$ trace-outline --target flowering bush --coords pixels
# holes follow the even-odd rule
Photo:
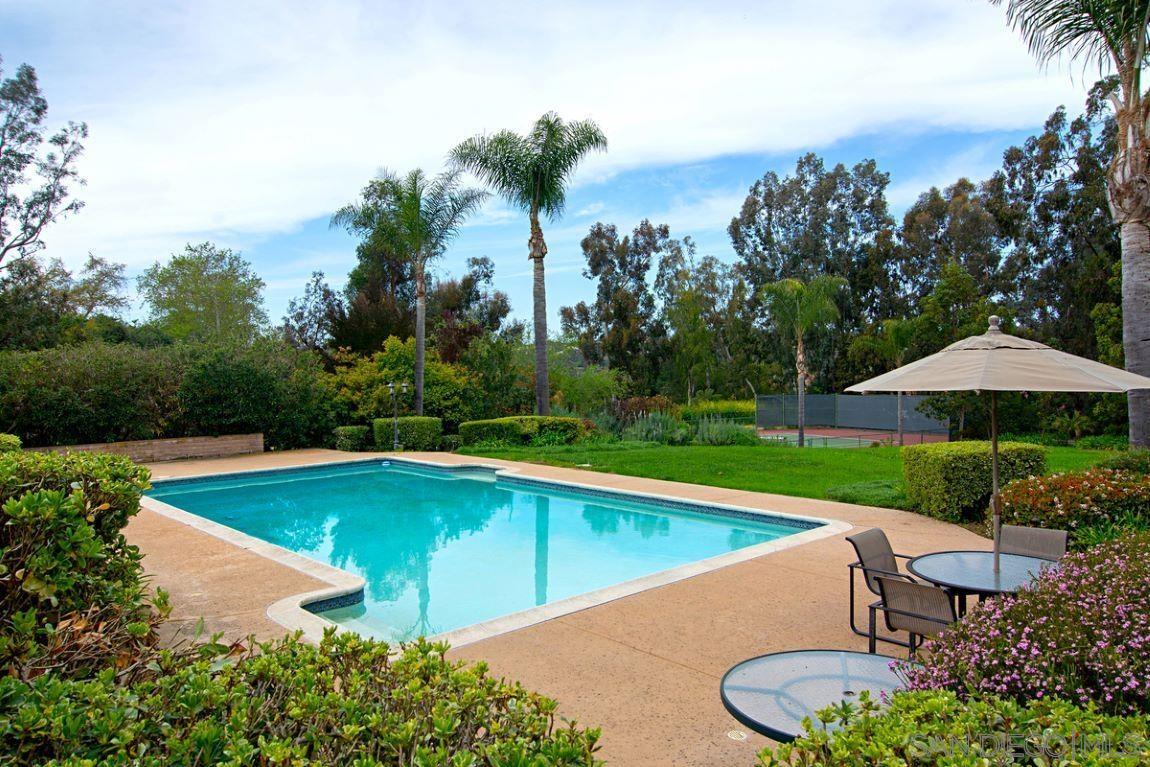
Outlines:
[[[1082,472],[1072,472],[1011,482],[1002,492],[1002,512],[1004,521],[1011,524],[1069,530],[1073,547],[1080,548],[1097,542],[1099,538],[1112,538],[1127,529],[1144,529],[1150,525],[1150,476],[1106,469],[1093,469]]]
[[[1118,714],[1150,713],[1150,570],[1150,535],[1142,534],[1105,543],[1086,552],[1066,555],[1058,568],[1050,568],[1018,594],[987,601],[972,609],[960,623],[927,644],[925,665],[905,668],[911,689],[948,689],[960,694],[989,693],[1018,700],[1061,698],[1080,704],[1096,703],[1100,711]]]
[[[1146,763],[1150,755],[1150,724],[1145,717],[1104,715],[1092,707],[1080,708],[1061,700],[1038,700],[1021,703],[994,697],[964,701],[945,691],[896,692],[885,707],[868,698],[820,711],[818,721],[807,724],[805,735],[792,743],[759,753],[760,767],[871,767],[875,765],[946,765],[950,767],[992,765],[1047,767],[1054,764],[1118,767]],[[838,726],[829,732],[823,724]]]

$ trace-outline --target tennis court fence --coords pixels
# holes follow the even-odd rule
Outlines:
[[[898,396],[893,394],[848,395],[842,394],[807,394],[805,398],[805,426],[810,427],[822,427],[838,429],[898,431]],[[797,428],[797,394],[775,394],[756,396],[756,427],[760,429],[778,429]],[[949,419],[940,420],[919,412],[919,407],[927,397],[923,395],[902,395],[902,405],[905,434],[949,434]]]

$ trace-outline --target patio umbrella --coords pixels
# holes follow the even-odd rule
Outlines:
[[[1001,331],[999,317],[990,316],[988,332],[953,343],[937,353],[847,388],[849,392],[990,391],[992,473],[992,505],[994,529],[994,572],[999,570],[1000,509],[997,418],[997,392],[1005,391],[1125,392],[1134,389],[1150,389],[1150,378],[1059,351],[1043,344],[1009,335]]]

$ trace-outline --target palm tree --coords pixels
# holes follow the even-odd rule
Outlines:
[[[363,193],[361,203],[346,206],[335,213],[331,219],[332,225],[344,226],[390,246],[411,262],[416,291],[415,355],[414,368],[414,410],[417,415],[423,415],[426,323],[427,263],[443,254],[449,243],[458,235],[463,223],[489,195],[486,191],[462,187],[460,170],[450,170],[429,179],[421,169],[415,169],[402,177],[386,171],[368,184]]]
[[[538,119],[529,133],[523,136],[507,130],[468,139],[454,149],[451,156],[457,166],[469,170],[498,193],[510,204],[526,212],[530,221],[529,259],[533,261],[533,279],[536,412],[540,415],[550,414],[549,384],[547,362],[547,328],[544,259],[548,252],[540,222],[541,213],[553,222],[563,214],[567,189],[577,165],[591,151],[604,151],[608,144],[600,128],[591,120],[567,123],[551,111]]]
[[[840,316],[835,298],[848,284],[843,278],[821,275],[806,283],[792,277],[762,286],[763,301],[771,320],[779,334],[794,343],[796,351],[798,446],[802,448],[805,444],[805,388],[811,377],[808,366],[805,345],[805,335],[834,321]]]
[[[1064,55],[1096,62],[1101,71],[1113,70],[1118,84],[1110,96],[1117,124],[1115,155],[1108,176],[1108,198],[1112,216],[1120,228],[1122,268],[1123,345],[1126,370],[1150,376],[1150,173],[1150,142],[1148,138],[1150,99],[1141,87],[1141,71],[1146,62],[1150,13],[1150,0],[1005,0],[1008,23],[1022,34],[1033,54],[1044,64]],[[1128,393],[1129,435],[1131,446],[1150,447],[1150,390],[1135,390]],[[1001,5],[1004,0],[990,0]]]

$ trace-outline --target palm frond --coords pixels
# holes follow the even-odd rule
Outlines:
[[[1005,5],[1008,23],[1021,34],[1032,54],[1044,64],[1063,56],[1095,62],[1103,72],[1112,67],[1120,71],[1126,67],[1141,68],[1146,49],[1148,15],[1150,11],[1150,0],[990,0],[997,5]]]

